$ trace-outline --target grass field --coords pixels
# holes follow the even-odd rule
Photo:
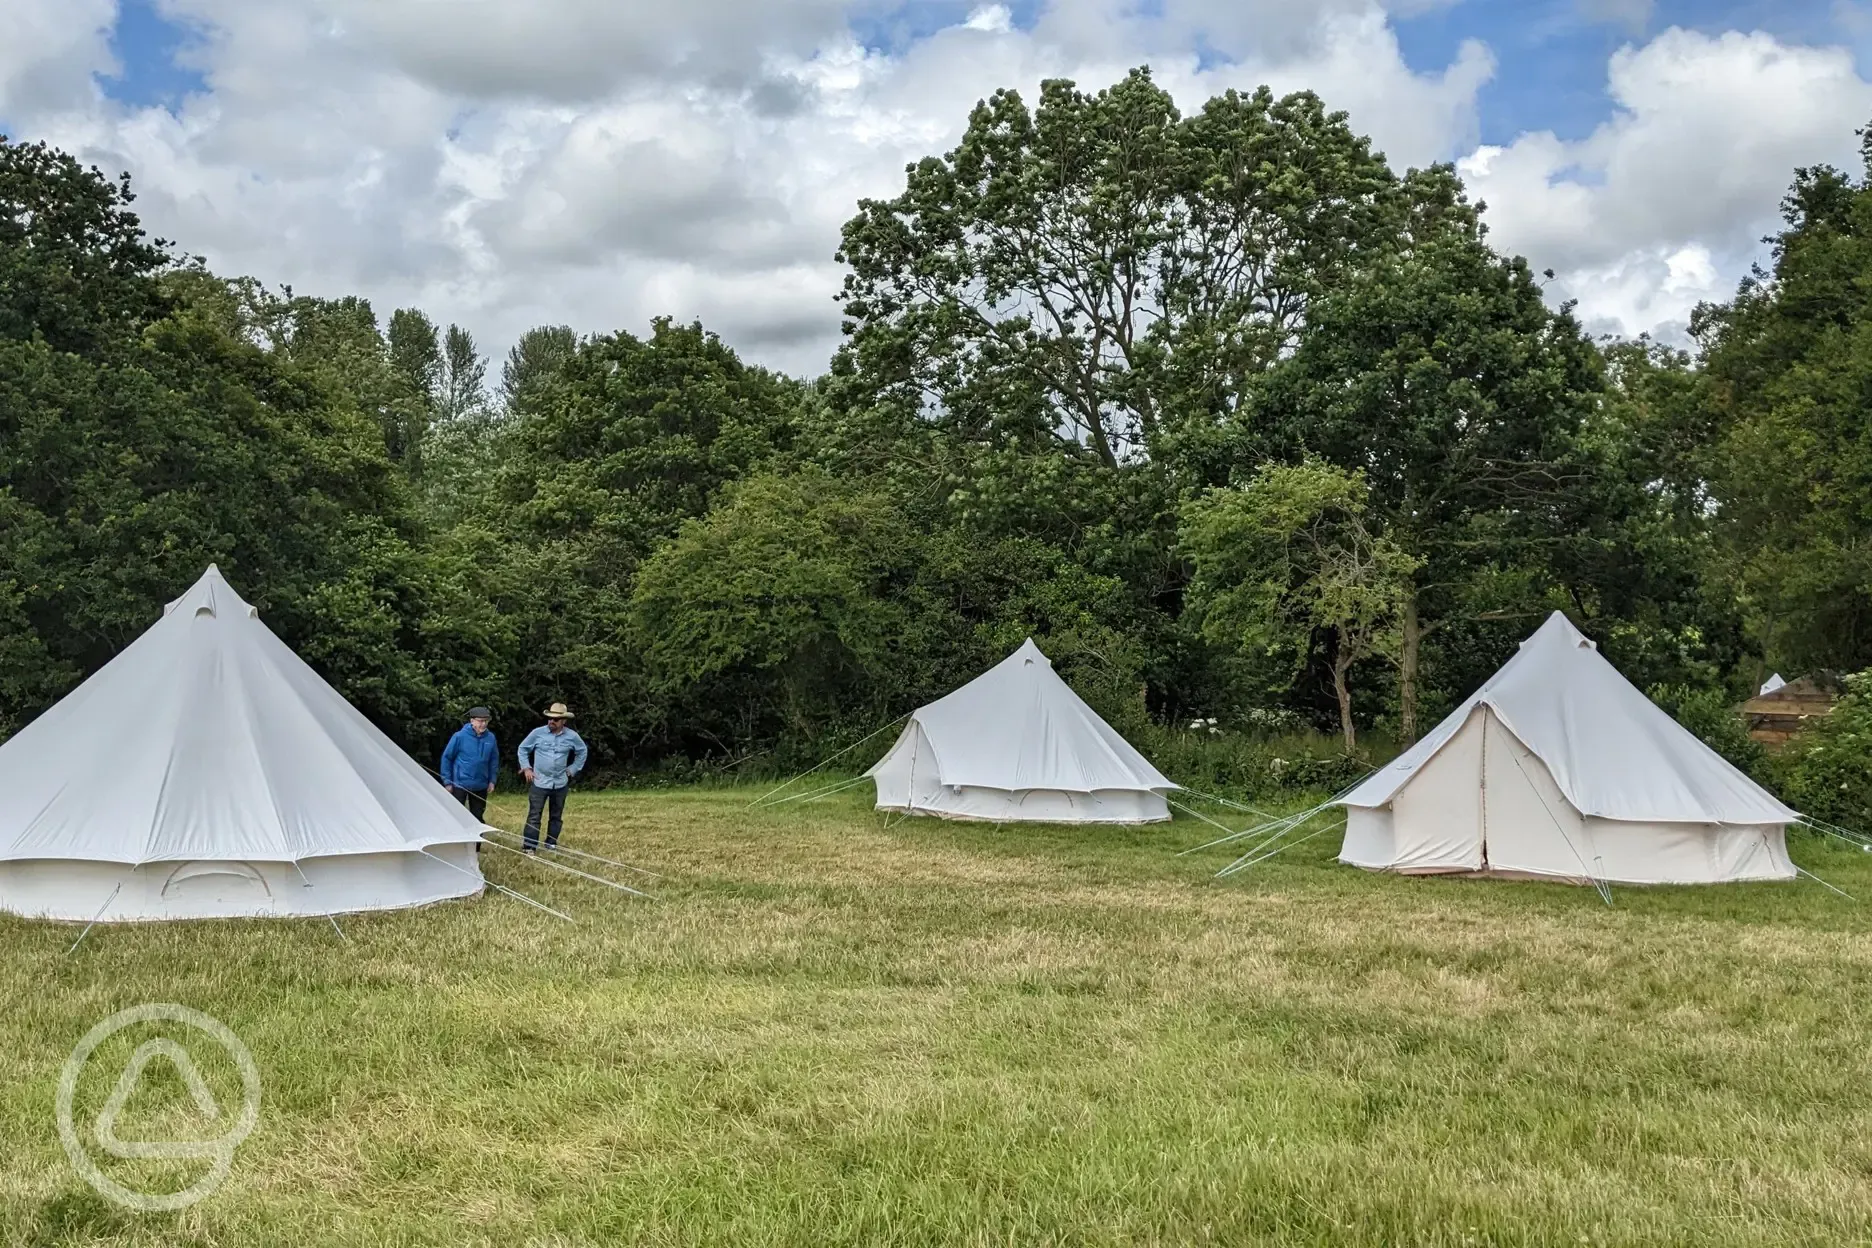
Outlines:
[[[490,876],[577,916],[569,925],[497,895],[413,913],[345,919],[346,944],[323,921],[96,929],[70,957],[74,928],[0,920],[0,1043],[12,1066],[0,1084],[0,1241],[12,1245],[924,1244],[1837,1245],[1872,1239],[1872,856],[1800,838],[1796,859],[1867,902],[1846,901],[1813,883],[1616,892],[1610,909],[1587,887],[1377,877],[1333,865],[1330,834],[1225,884],[1210,879],[1227,854],[1174,855],[1206,838],[1202,823],[1086,832],[910,820],[883,827],[856,791],[812,805],[751,813],[748,789],[573,795],[567,842],[666,874],[644,903],[501,853],[486,857]],[[73,1173],[57,1140],[52,1106],[61,1063],[81,1035],[115,1009],[173,1000],[219,1017],[251,1047],[264,1083],[260,1121],[218,1193],[181,1214],[132,1214],[98,1197]],[[155,1068],[124,1120],[181,1116],[182,1083]],[[504,800],[493,821],[517,826],[515,802]],[[110,1082],[80,1098],[94,1114]],[[206,1070],[228,1104],[226,1070]]]

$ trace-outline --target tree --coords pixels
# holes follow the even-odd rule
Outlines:
[[[423,441],[440,408],[444,361],[435,324],[419,309],[409,308],[393,311],[386,336],[387,359],[392,373],[401,381],[403,392],[394,417],[386,426],[386,444],[392,459],[403,464],[411,477],[421,476]]]
[[[645,564],[631,602],[635,633],[656,687],[685,706],[742,704],[756,716],[765,708],[787,729],[809,739],[853,688],[882,673],[903,620],[903,608],[886,591],[891,574],[907,564],[914,539],[886,499],[842,488],[832,479],[810,471],[791,477],[755,477],[733,490],[731,499],[704,519],[694,520]],[[738,731],[749,735],[758,725],[744,721]]]
[[[1727,305],[1700,308],[1692,323],[1707,381],[1701,395],[1716,439],[1707,463],[1722,579],[1775,666],[1856,670],[1872,665],[1872,545],[1865,538],[1872,521],[1872,445],[1865,413],[1872,386],[1872,132],[1861,131],[1868,169],[1858,180],[1827,166],[1799,170],[1782,208],[1786,227],[1772,240],[1772,270],[1755,272]]]
[[[445,423],[460,422],[482,411],[486,402],[485,383],[487,364],[479,352],[472,334],[458,325],[450,324],[444,337],[439,366],[436,420]]]
[[[698,324],[679,326],[665,318],[655,322],[648,340],[624,333],[590,339],[560,364],[549,402],[523,418],[500,480],[501,497],[521,525],[549,534],[582,533],[621,545],[619,553],[634,564],[659,540],[673,535],[685,519],[701,515],[722,484],[749,474],[791,443],[799,398],[795,384],[742,362],[735,352]]]
[[[1639,687],[1670,687],[1672,702],[1698,706],[1697,697],[1737,701],[1765,677],[1734,594],[1723,588],[1709,473],[1722,436],[1709,376],[1694,367],[1686,352],[1643,340],[1603,344],[1605,390],[1584,421],[1577,449],[1585,487],[1571,492],[1556,528],[1564,539],[1544,549],[1545,573],[1561,590],[1570,614],[1590,627],[1603,652]]]
[[[294,295],[290,287],[275,295],[258,284],[223,283],[224,295],[216,298],[195,282],[190,294],[227,329],[230,323],[252,325],[251,335],[299,375],[376,424],[385,453],[396,463],[405,460],[411,434],[426,425],[427,396],[420,388],[420,377],[392,363],[386,339],[369,300],[351,296],[331,299]]]
[[[935,491],[979,543],[1036,537],[1099,577],[1117,577],[1129,590],[1128,620],[1149,639],[1137,652],[1165,656],[1174,650],[1183,570],[1175,554],[1176,508],[1182,491],[1228,480],[1233,463],[1224,433],[1266,371],[1297,344],[1313,302],[1390,236],[1408,199],[1382,158],[1313,95],[1225,94],[1187,118],[1142,69],[1107,90],[1089,94],[1062,80],[1044,83],[1036,110],[1007,90],[978,105],[957,148],[911,167],[900,196],[864,202],[844,231],[840,257],[852,267],[842,295],[847,335],[823,392],[838,427],[868,453],[918,467],[904,491]],[[1192,676],[1182,659],[1139,659],[1162,706],[1178,705]]]
[[[7,682],[15,718],[38,709],[107,660],[160,614],[161,605],[215,561],[247,592],[274,630],[301,649],[336,685],[385,724],[419,722],[438,711],[431,676],[445,647],[416,640],[427,624],[417,589],[427,575],[404,527],[407,502],[372,424],[293,373],[289,364],[193,318],[185,306],[106,359],[52,352],[41,343],[0,344],[0,493],[16,511],[0,553],[0,585],[11,584],[48,662]],[[366,597],[333,597],[346,582],[397,603],[379,623]]]
[[[848,340],[835,365],[863,401],[930,413],[961,438],[1087,452],[1110,470],[1194,418],[1199,428],[1240,399],[1244,378],[1268,366],[1293,344],[1311,301],[1380,233],[1396,184],[1381,158],[1312,95],[1226,94],[1186,121],[1143,68],[1110,89],[1089,96],[1062,79],[1044,82],[1037,112],[1007,89],[978,105],[956,150],[910,167],[906,190],[892,201],[866,200],[844,230],[840,259],[852,266],[842,294]]]
[[[59,157],[1,145],[0,270],[15,279],[0,289],[8,330],[0,339],[0,665],[0,731],[26,721],[122,649],[212,560],[242,588],[274,630],[380,724],[409,742],[449,714],[464,675],[493,667],[501,623],[475,611],[472,595],[455,595],[456,572],[414,544],[406,490],[385,452],[377,422],[338,381],[350,347],[369,346],[376,333],[365,306],[275,300],[250,283],[219,283],[198,266],[167,271],[163,250],[143,241],[124,189]]]
[[[569,326],[539,326],[526,332],[510,350],[503,366],[500,387],[502,404],[510,414],[528,407],[574,355],[578,346],[578,336]]]
[[[1296,676],[1306,657],[1307,640],[1317,628],[1332,635],[1331,673],[1343,742],[1348,752],[1357,748],[1348,673],[1372,654],[1394,654],[1399,643],[1398,626],[1417,561],[1367,524],[1367,486],[1364,476],[1311,460],[1297,465],[1268,464],[1242,487],[1211,490],[1185,508],[1181,542],[1194,571],[1187,598],[1205,636],[1216,642],[1245,651],[1289,655]]]
[[[489,405],[485,384],[486,361],[479,353],[471,333],[451,324],[443,338],[434,420],[424,436],[419,487],[425,519],[440,533],[472,520],[481,507],[506,455],[507,431],[502,414]]]
[[[497,602],[514,619],[516,656],[511,678],[520,698],[562,697],[579,707],[595,752],[612,755],[657,748],[665,725],[630,623],[633,588],[641,565],[689,520],[706,514],[727,485],[765,470],[791,446],[802,387],[744,362],[702,326],[657,321],[647,339],[624,333],[589,338],[558,364],[544,386],[523,388],[524,402],[496,426],[500,455],[474,489],[475,506],[453,508],[461,537],[502,564]]]
[[[1457,620],[1537,615],[1554,581],[1545,571],[1552,551],[1570,538],[1561,518],[1587,484],[1589,469],[1577,453],[1580,428],[1601,386],[1597,356],[1567,309],[1549,310],[1524,260],[1499,258],[1486,244],[1480,225],[1440,176],[1422,179],[1397,245],[1314,301],[1297,347],[1269,375],[1234,428],[1236,463],[1272,458],[1296,464],[1311,455],[1363,476],[1369,488],[1369,523],[1413,561],[1399,611],[1400,727],[1406,741],[1416,737],[1422,645],[1438,629]]]
[[[52,350],[82,354],[99,350],[163,316],[168,306],[156,274],[171,261],[166,244],[148,239],[130,206],[134,201],[127,175],[114,182],[44,143],[17,144],[0,133],[0,340],[43,340]]]

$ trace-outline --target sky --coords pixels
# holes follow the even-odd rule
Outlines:
[[[821,372],[838,340],[838,231],[862,197],[897,194],[906,163],[953,147],[973,104],[1003,86],[1033,98],[1042,79],[1065,76],[1093,90],[1146,63],[1186,110],[1229,87],[1316,91],[1403,169],[1450,160],[1484,203],[1494,245],[1556,272],[1548,297],[1574,301],[1591,331],[1680,341],[1697,302],[1726,299],[1762,251],[1795,168],[1824,162],[1859,170],[1857,129],[1872,120],[1872,0],[610,0],[0,0],[0,134],[50,141],[111,173],[130,171],[149,230],[226,273],[318,295],[365,294],[383,319],[401,305],[468,327],[495,357],[533,324],[569,323],[582,332],[643,331],[657,314],[700,320],[751,359],[801,375]]]

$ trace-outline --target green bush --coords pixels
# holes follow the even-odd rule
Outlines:
[[[1305,793],[1338,793],[1371,772],[1374,762],[1390,757],[1387,750],[1368,759],[1343,753],[1338,736],[1309,730],[1293,730],[1269,735],[1238,731],[1158,727],[1132,737],[1133,743],[1170,779],[1193,790],[1233,797],[1270,799]]]
[[[1809,816],[1860,831],[1872,831],[1872,670],[1845,678],[1848,692],[1829,715],[1805,729],[1776,761],[1782,799]]]

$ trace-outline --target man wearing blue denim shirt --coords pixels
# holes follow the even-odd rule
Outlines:
[[[555,702],[545,711],[546,725],[530,732],[518,748],[518,759],[522,776],[530,784],[528,815],[524,830],[523,852],[534,853],[538,845],[542,811],[550,812],[545,844],[548,849],[555,847],[562,828],[562,818],[569,780],[583,769],[588,757],[588,749],[580,736],[567,725],[574,714],[561,702]]]

